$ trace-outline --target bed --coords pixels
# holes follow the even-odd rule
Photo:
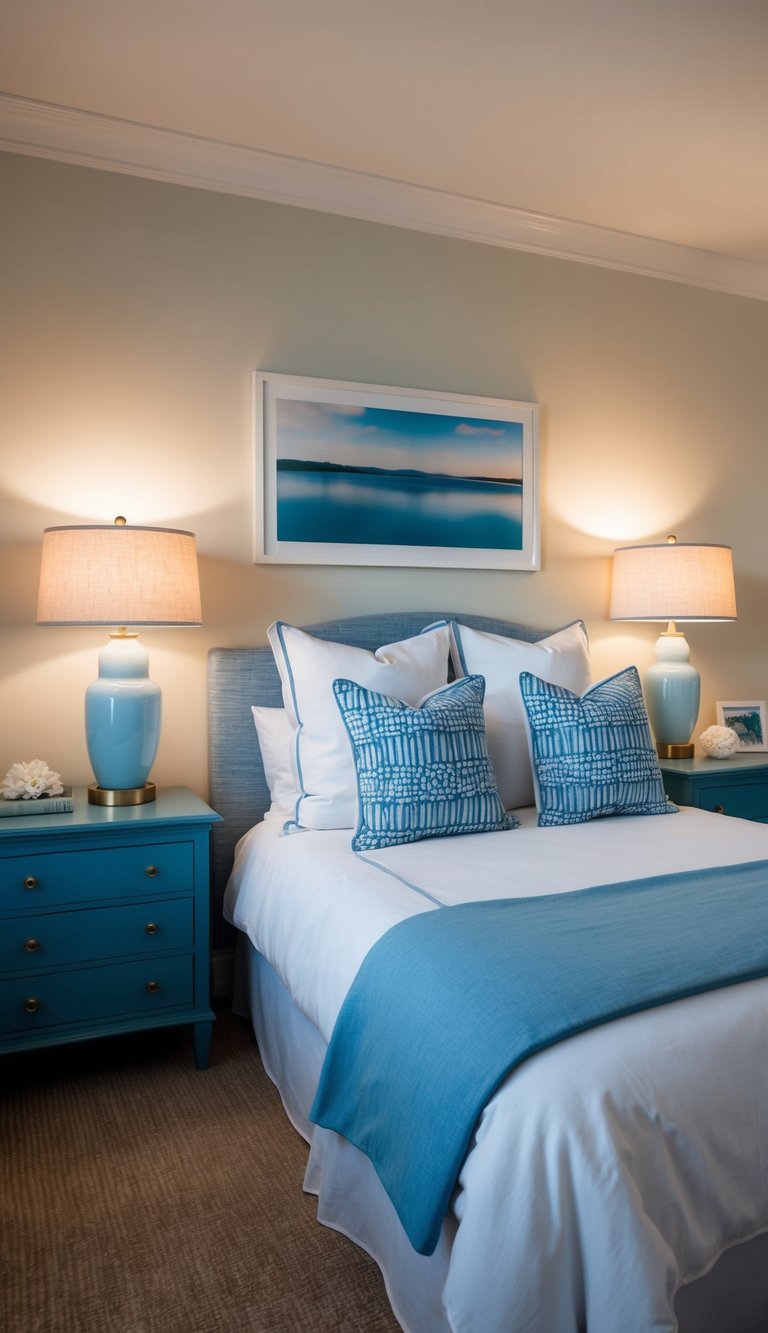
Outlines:
[[[318,1196],[318,1218],[368,1250],[382,1270],[393,1312],[408,1333],[705,1333],[755,1333],[768,1327],[768,982],[759,976],[691,994],[590,1027],[542,1049],[503,1078],[478,1118],[434,1246],[418,1253],[366,1153],[309,1118],[335,1025],[360,966],[384,937],[449,905],[569,895],[574,890],[691,874],[719,875],[718,867],[744,866],[738,877],[768,858],[768,827],[683,808],[671,818],[632,814],[540,828],[533,805],[515,801],[516,827],[429,838],[354,852],[349,827],[308,827],[290,837],[291,812],[273,812],[251,709],[281,710],[285,701],[274,651],[268,648],[212,650],[209,664],[211,801],[225,822],[216,832],[214,871],[226,918],[237,928],[236,1007],[250,1015],[264,1066],[278,1087],[288,1117],[310,1145],[304,1188]],[[445,622],[458,621],[490,655],[531,651],[563,634],[487,618],[440,612],[403,612],[309,626],[311,638],[371,653]]]

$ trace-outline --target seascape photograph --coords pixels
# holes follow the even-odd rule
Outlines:
[[[523,548],[523,422],[380,407],[279,398],[276,403],[276,517],[279,542],[477,549],[518,552]]]

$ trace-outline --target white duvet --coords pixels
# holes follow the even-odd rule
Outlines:
[[[530,1059],[505,1082],[483,1112],[455,1195],[456,1232],[442,1298],[448,1327],[458,1333],[577,1333],[671,1333],[678,1328],[672,1305],[677,1287],[704,1274],[728,1247],[768,1231],[768,981],[757,981],[698,996],[614,1022],[570,1039]],[[240,841],[224,912],[269,962],[299,1008],[328,1040],[342,1001],[367,950],[394,922],[445,903],[556,892],[692,868],[768,858],[768,827],[684,808],[676,816],[612,819],[563,828],[538,829],[533,811],[519,812],[524,826],[512,832],[433,840],[358,857],[349,850],[350,831],[305,832],[281,837],[281,819],[267,819]]]

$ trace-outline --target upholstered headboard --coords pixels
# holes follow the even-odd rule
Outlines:
[[[270,647],[216,648],[209,651],[208,689],[209,707],[209,769],[210,803],[224,821],[213,829],[213,871],[216,917],[220,917],[220,903],[232,864],[235,845],[241,836],[262,817],[270,802],[250,706],[257,704],[277,707],[282,705],[280,680]],[[319,637],[371,650],[419,633],[424,627],[439,619],[455,619],[473,628],[533,642],[552,632],[488,617],[455,612],[427,611],[407,611],[367,615],[306,626],[307,631]]]

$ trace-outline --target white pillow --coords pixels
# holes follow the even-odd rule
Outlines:
[[[587,632],[582,622],[577,622],[535,643],[530,643],[474,629],[452,622],[452,659],[456,676],[481,674],[486,679],[485,710],[487,747],[505,809],[512,809],[535,804],[534,786],[519,679],[520,673],[526,671],[550,683],[563,686],[580,696],[591,682]]]
[[[271,807],[267,814],[294,812],[299,795],[293,760],[293,729],[286,710],[280,707],[252,706],[251,710],[258,738],[266,781],[270,792]]]
[[[294,732],[294,757],[300,795],[294,820],[297,826],[318,829],[355,827],[357,820],[357,783],[352,748],[334,696],[333,681],[341,677],[414,706],[429,692],[447,683],[450,642],[450,630],[446,622],[440,622],[418,636],[380,648],[376,652],[320,639],[278,620],[269,627],[268,635],[281,679],[284,704]]]

